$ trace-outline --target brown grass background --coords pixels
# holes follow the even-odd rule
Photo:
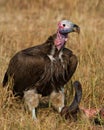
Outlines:
[[[83,97],[80,105],[89,108],[93,107],[94,108],[98,108],[104,106],[104,1],[102,0],[49,0],[51,1],[45,0],[0,0],[0,82],[2,82],[4,74],[7,68],[10,59],[16,52],[28,47],[36,45],[41,43],[45,41],[48,37],[50,35],[56,32],[57,22],[63,19],[68,19],[79,25],[81,29],[81,32],[79,36],[76,34],[72,33],[67,43],[67,47],[71,49],[77,55],[79,62],[77,69],[72,79],[72,81],[76,80],[80,81],[83,87]],[[72,122],[66,121],[60,117],[60,115],[51,108],[43,108],[39,109],[38,116],[38,121],[36,124],[31,118],[31,114],[25,111],[22,102],[18,101],[19,102],[15,101],[13,95],[11,98],[11,89],[7,93],[7,89],[3,89],[1,84],[0,87],[0,130],[93,130],[98,130],[104,129],[103,126],[99,127],[94,127],[87,119],[81,118],[76,122]],[[70,83],[66,86],[69,90],[68,96],[69,101],[71,101],[73,96],[71,93]]]

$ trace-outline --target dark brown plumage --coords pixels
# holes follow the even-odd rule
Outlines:
[[[38,97],[37,94],[41,94],[43,96],[48,96],[54,91],[57,93],[63,89],[65,84],[69,81],[76,69],[77,65],[77,58],[73,53],[72,51],[64,47],[68,37],[68,33],[73,32],[78,32],[78,34],[80,30],[78,26],[69,21],[65,20],[63,20],[58,24],[58,28],[57,33],[47,39],[46,42],[40,45],[29,48],[21,51],[14,55],[14,56],[10,61],[8,68],[5,74],[3,82],[3,86],[7,86],[6,85],[10,76],[11,77],[13,78],[13,93],[16,95],[20,95],[18,96],[23,97],[25,92],[25,98],[27,94],[28,96],[28,92],[25,91],[29,91],[29,95],[33,95],[34,92],[34,97]],[[26,100],[30,101],[30,100],[26,98]],[[33,93],[32,91],[28,90],[33,90]]]
[[[54,63],[51,63],[49,57],[47,56],[51,54],[50,50],[54,47],[54,43],[55,35],[50,37],[49,38],[44,44],[23,50],[19,52],[12,58],[10,62],[6,73],[4,78],[3,85],[4,86],[5,86],[8,80],[8,76],[13,76],[14,82],[13,92],[18,95],[23,96],[23,92],[26,90],[33,88],[36,88],[38,93],[44,95],[42,96],[46,96],[48,95],[54,90],[58,91],[62,89],[60,88],[65,85],[69,80],[75,71],[77,66],[77,58],[72,52],[72,51],[66,48],[63,48],[63,54],[62,56],[63,60],[63,64],[59,58],[59,53],[61,52],[56,49],[58,48],[55,48],[55,53],[54,55],[55,61],[52,62]],[[64,64],[64,68],[63,66]]]

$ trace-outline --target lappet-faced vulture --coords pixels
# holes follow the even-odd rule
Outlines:
[[[50,96],[50,99],[54,99],[56,98],[57,100],[57,94],[61,95],[60,101],[61,102],[55,105],[60,113],[61,110],[64,106],[64,94],[63,89],[65,84],[69,81],[76,69],[78,60],[76,56],[74,55],[72,51],[65,47],[66,42],[68,38],[68,34],[72,32],[78,32],[79,34],[80,29],[77,25],[67,20],[63,20],[58,23],[58,28],[56,33],[48,38],[43,44],[36,46],[28,48],[17,53],[16,53],[10,61],[8,68],[5,74],[3,82],[3,86],[6,86],[7,83],[9,78],[7,77],[12,77],[13,79],[13,93],[20,96],[25,98],[25,100],[29,107],[30,111],[32,111],[32,115],[34,119],[36,119],[35,110],[37,107],[39,103],[39,93],[43,96]],[[54,101],[53,104],[54,106]]]

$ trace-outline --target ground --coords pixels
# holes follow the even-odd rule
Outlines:
[[[81,82],[83,89],[83,95],[82,100],[80,106],[88,108],[98,108],[104,106],[104,63],[104,27],[104,0],[86,0],[88,1],[80,0],[73,1],[71,0],[53,0],[49,1],[39,0],[36,1],[32,0],[0,0],[0,82],[2,82],[4,74],[7,68],[9,61],[14,54],[19,51],[25,48],[43,43],[48,37],[50,35],[56,32],[57,22],[63,19],[68,19],[72,21],[80,26],[81,31],[80,36],[74,33],[70,34],[69,39],[66,45],[69,48],[75,53],[78,58],[79,63],[76,71],[74,75],[71,80],[73,81],[78,80]],[[76,122],[65,121],[61,116],[50,107],[44,108],[39,108],[38,115],[38,123],[34,122],[31,118],[31,114],[25,111],[24,107],[23,102],[17,100],[12,96],[9,96],[13,93],[9,89],[9,93],[6,88],[4,89],[1,84],[0,87],[0,130],[61,130],[99,130],[104,129],[104,126],[95,126],[83,117]],[[72,90],[69,82],[66,86],[68,91],[67,93],[67,97],[69,104],[73,97]],[[9,86],[11,86],[9,82]]]

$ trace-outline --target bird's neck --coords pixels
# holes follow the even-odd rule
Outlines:
[[[63,34],[65,35],[61,34],[59,33],[61,32],[57,31],[57,34],[55,39],[54,42],[55,45],[58,50],[61,50],[64,46],[68,38],[68,34]]]

